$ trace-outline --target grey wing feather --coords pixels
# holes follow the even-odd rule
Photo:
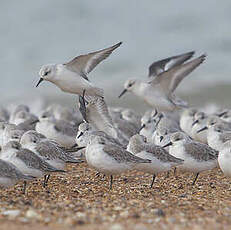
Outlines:
[[[47,160],[57,159],[57,158],[65,162],[78,163],[80,162],[69,155],[60,147],[56,144],[47,140],[43,140],[45,141],[42,141],[36,145],[36,150],[41,156],[42,157]]]
[[[174,56],[164,59],[154,62],[149,66],[149,72],[148,77],[155,77],[155,76],[176,66],[179,65],[183,64],[184,62],[188,60],[193,56],[195,52],[193,51],[191,52],[189,52],[175,56]]]
[[[117,135],[116,130],[113,124],[113,122],[108,110],[108,107],[104,99],[102,98],[96,97],[92,97],[87,101],[89,102],[86,109],[87,110],[86,115],[87,113],[87,118],[88,122],[92,125],[98,130],[106,132],[109,135],[114,137]]]
[[[216,160],[218,157],[218,151],[215,150],[208,146],[208,145],[200,143],[194,142],[190,142],[184,145],[184,146],[187,153],[188,153],[194,158],[199,161],[201,161]]]
[[[204,54],[199,57],[192,60],[182,65],[174,67],[167,71],[160,74],[151,81],[150,84],[154,85],[154,86],[158,84],[167,92],[171,93],[176,89],[179,84],[183,79],[185,77],[190,73],[197,67],[205,60],[206,54],[205,56]]]
[[[16,157],[18,157],[20,159],[29,167],[44,171],[49,172],[63,172],[63,170],[59,170],[55,168],[43,160],[39,157],[33,152],[27,149],[21,149],[16,153]]]
[[[114,158],[117,162],[122,163],[150,163],[151,161],[147,159],[143,159],[134,155],[131,153],[117,146],[113,145],[105,145],[103,149],[106,153]]]
[[[170,162],[179,163],[179,164],[183,162],[185,160],[183,160],[179,158],[177,158],[168,153],[166,150],[159,146],[151,145],[148,144],[144,146],[144,150],[148,152],[153,154],[156,158],[163,162]]]
[[[112,52],[122,44],[122,42],[119,42],[119,43],[108,48],[104,49],[94,52],[85,55],[81,55],[75,58],[69,62],[64,64],[66,67],[73,71],[78,73],[79,74],[87,80],[88,80],[87,75],[89,73],[102,61],[108,57]]]
[[[18,170],[16,166],[15,166],[11,163],[10,162],[6,162],[0,159],[0,177],[6,177],[14,179],[19,179],[17,180],[24,179],[32,179],[32,178],[23,174]]]

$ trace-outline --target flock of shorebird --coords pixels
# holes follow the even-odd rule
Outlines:
[[[216,112],[210,114],[195,108],[188,107],[187,103],[175,95],[174,91],[182,80],[205,60],[206,54],[191,60],[195,52],[190,52],[171,57],[154,62],[150,67],[147,82],[133,79],[125,81],[124,88],[119,97],[123,96],[126,92],[130,92],[139,97],[153,108],[140,116],[130,109],[108,107],[104,99],[104,91],[89,81],[88,75],[100,62],[108,57],[114,50],[120,46],[121,42],[113,46],[96,52],[79,56],[64,64],[43,65],[39,73],[40,79],[36,86],[45,80],[53,83],[66,92],[78,95],[79,99],[78,105],[79,109],[75,111],[62,106],[52,105],[48,107],[38,115],[32,113],[27,105],[18,105],[10,112],[4,108],[0,108],[0,142],[1,146],[0,159],[0,187],[7,187],[12,186],[19,181],[25,181],[23,190],[25,193],[27,182],[44,176],[43,187],[47,185],[50,175],[54,173],[64,173],[66,163],[74,163],[78,164],[84,161],[99,173],[110,176],[110,188],[112,188],[113,180],[113,175],[121,174],[129,170],[137,170],[149,173],[153,176],[150,188],[154,183],[157,173],[168,172],[173,168],[195,173],[194,185],[200,172],[212,169],[219,166],[225,175],[231,176],[231,110],[218,108]]]

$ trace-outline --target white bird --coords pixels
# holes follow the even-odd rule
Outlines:
[[[196,109],[192,108],[188,108],[184,109],[180,117],[179,124],[180,122],[180,128],[186,133],[190,136],[191,136],[192,129],[192,125],[194,121],[194,117],[197,111]]]
[[[87,75],[102,61],[108,57],[112,52],[122,44],[122,41],[120,43],[105,49],[76,57],[72,60],[64,64],[52,64],[43,66],[39,71],[40,79],[36,86],[36,87],[44,80],[49,81],[53,83],[61,89],[62,91],[74,94],[83,95],[83,91],[85,90],[87,95],[95,96],[99,97],[103,97],[103,90],[94,86],[88,79]]]
[[[220,123],[216,124],[218,123],[210,125],[212,124],[206,126],[197,132],[200,132],[208,129],[207,134],[207,141],[209,146],[214,149],[218,151],[220,151],[223,147],[223,143],[229,140],[231,140],[231,130],[226,130],[224,126]]]
[[[113,179],[113,175],[117,175],[132,169],[133,168],[138,164],[143,163],[150,163],[151,161],[149,160],[140,158],[127,151],[121,147],[120,147],[116,145],[112,145],[106,144],[105,140],[101,137],[96,137],[91,140],[91,141],[89,145],[87,146],[86,151],[86,160],[89,166],[95,169],[99,172],[109,176],[111,177],[110,184],[110,190],[112,187]]]
[[[72,124],[68,122],[63,120],[59,120],[55,119],[53,115],[52,115],[48,112],[44,112],[39,118],[39,122],[36,123],[36,128],[35,128],[37,132],[43,134],[47,138],[51,139],[55,141],[59,144],[64,147],[69,148],[73,147],[75,144],[75,139],[77,132],[77,127],[76,127]]]
[[[151,164],[142,164],[144,163],[138,164],[134,169],[149,173],[153,175],[153,179],[151,184],[150,187],[152,188],[155,178],[158,173],[169,171],[172,167],[175,167],[182,164],[184,160],[175,157],[171,155],[163,148],[159,146],[152,144],[146,142],[146,138],[145,137],[138,134],[137,134],[130,138],[129,144],[127,148],[128,151],[141,158],[151,160]]]
[[[85,101],[85,95],[82,96],[80,96],[80,101],[79,99],[80,105],[80,110],[83,116],[84,120],[91,124],[91,126],[95,128],[97,130],[102,131],[106,133],[112,137],[118,139],[118,141],[124,144],[128,144],[128,137],[120,130],[114,126],[114,124],[108,110],[108,107],[104,99],[105,98],[93,97],[89,97],[88,95]]]
[[[178,132],[173,134],[172,134],[170,142],[163,147],[165,147],[170,146],[169,151],[170,154],[176,157],[184,160],[183,164],[179,166],[179,168],[196,174],[196,176],[192,184],[193,185],[194,185],[198,177],[200,172],[208,170],[210,170],[216,167],[218,163],[217,160],[218,156],[218,152],[207,145],[202,143],[186,139],[184,133]]]
[[[16,166],[11,163],[0,159],[0,187],[7,188],[14,185],[19,181],[25,181],[34,179],[34,177],[26,175],[24,175]]]
[[[153,107],[161,111],[171,111],[179,107],[185,107],[187,104],[173,94],[175,90],[181,81],[205,60],[206,55],[201,55],[201,56],[181,65],[178,65],[168,70],[157,75],[154,79],[149,82],[145,82],[138,80],[131,79],[126,81],[124,85],[124,89],[119,96],[120,97],[128,91],[132,92],[132,93],[141,98],[148,104]]]
[[[48,174],[56,172],[65,172],[65,171],[57,169],[52,166],[43,160],[39,157],[33,152],[28,149],[21,148],[21,147],[20,143],[13,141],[11,141],[2,147],[2,150],[0,156],[1,159],[11,163],[15,165],[23,174],[29,175],[34,177],[39,178],[45,175],[46,174]],[[44,181],[44,188],[46,185],[46,181]]]
[[[219,153],[218,157],[218,161],[219,165],[225,176],[231,177],[231,140],[227,140],[229,141],[223,142],[223,147],[221,151]]]
[[[29,133],[25,133],[22,137],[20,143],[21,144],[23,148],[29,149],[42,159],[55,168],[62,170],[66,169],[65,168],[66,163],[80,163],[83,161],[75,159],[71,156],[71,155],[67,153],[56,143],[55,142],[48,139],[41,139],[35,134]]]

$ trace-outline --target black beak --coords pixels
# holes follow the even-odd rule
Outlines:
[[[145,126],[145,125],[144,123],[138,131],[138,134]]]
[[[203,131],[208,129],[208,127],[206,126],[201,129],[196,132],[199,133]]]
[[[164,137],[162,136],[160,136],[160,141],[161,143]]]
[[[226,114],[227,114],[227,111],[225,111],[217,115],[220,117],[221,117]]]
[[[45,79],[42,78],[41,77],[36,85],[36,87],[38,87],[40,83]]]
[[[127,89],[124,89],[118,97],[119,98],[123,96],[127,91]]]
[[[161,147],[163,147],[164,148],[172,145],[174,143],[170,142],[169,143]]]
[[[83,135],[83,132],[79,132],[81,133],[76,137],[79,138]]]
[[[192,127],[200,121],[198,120],[196,120],[192,123]]]

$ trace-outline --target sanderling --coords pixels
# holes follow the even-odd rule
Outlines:
[[[51,113],[54,117],[55,119],[60,120],[64,120],[69,122],[74,125],[77,125],[81,123],[82,121],[82,117],[79,111],[77,110],[73,111],[67,107],[56,104],[52,104],[46,108],[44,112],[46,112]]]
[[[88,96],[86,102],[84,95],[80,97],[80,110],[81,110],[83,114],[83,118],[88,122],[97,130],[102,131],[106,133],[114,138],[116,138],[126,145],[128,142],[128,137],[118,129],[115,127],[111,117],[109,113],[107,105],[104,99],[103,98],[91,97]]]
[[[180,128],[186,133],[191,136],[192,125],[194,121],[194,117],[197,111],[197,109],[191,108],[186,108],[188,109],[184,109],[180,117],[179,124],[180,124]]]
[[[39,178],[45,175],[45,174],[49,174],[55,172],[65,172],[64,170],[60,170],[55,168],[43,160],[39,157],[33,152],[28,149],[21,148],[21,147],[20,143],[14,141],[10,141],[6,145],[2,147],[2,150],[0,156],[1,159],[10,162],[16,166],[23,174],[29,175],[34,177]],[[44,184],[44,188],[47,182],[45,179]]]
[[[174,67],[182,64],[188,60],[193,56],[195,52],[193,51],[185,53],[179,55],[173,56],[160,60],[154,62],[149,66],[149,70],[148,77],[152,78],[155,77],[161,73],[167,71],[172,68]]]
[[[169,154],[166,150],[159,146],[152,144],[147,143],[145,137],[138,134],[137,134],[130,138],[130,140],[127,149],[128,151],[141,158],[151,160],[151,164],[142,164],[144,163],[139,164],[134,168],[136,169],[145,172],[150,173],[153,175],[153,179],[151,184],[150,187],[152,188],[155,178],[158,173],[169,171],[172,167],[175,167],[182,164],[184,160],[175,157]]]
[[[113,176],[114,175],[120,174],[133,168],[138,164],[143,163],[150,163],[151,161],[147,159],[143,159],[138,157],[127,151],[121,147],[119,147],[116,145],[108,145],[103,138],[99,137],[94,137],[91,141],[89,145],[87,146],[86,151],[86,160],[89,166],[97,170],[97,171],[106,175],[110,175],[111,180],[110,181],[110,189],[112,188]]]
[[[55,168],[62,170],[66,169],[65,168],[65,163],[82,163],[82,160],[75,159],[69,154],[68,154],[56,144],[52,141],[48,139],[41,139],[35,134],[29,133],[25,133],[22,137],[20,143],[22,147],[30,150],[36,154],[45,161],[51,165]]]
[[[218,115],[223,121],[231,123],[231,110],[225,110],[220,113]]]
[[[2,144],[4,145],[10,141],[15,141],[20,142],[20,140],[22,136],[25,132],[25,131],[17,129],[13,130],[9,130],[9,133],[8,131],[4,137],[4,140]]]
[[[30,110],[29,106],[25,105],[20,105],[16,106],[10,114],[9,123],[14,123],[15,119],[15,118],[19,112],[23,111],[29,113],[30,111]]]
[[[128,122],[134,126],[135,126],[136,129],[139,129],[141,124],[140,123],[141,116],[137,115],[132,109],[125,109],[121,111],[121,115],[122,119],[126,120]]]
[[[223,146],[221,151],[219,152],[218,161],[219,165],[225,176],[231,177],[231,166],[230,168],[231,162],[231,140],[227,140],[229,141],[223,142]]]
[[[26,175],[23,174],[16,166],[11,163],[0,159],[0,187],[6,188],[10,187],[14,185],[19,181],[23,181],[33,180],[34,178],[34,177]],[[25,187],[24,188],[23,190],[25,194]],[[25,186],[25,182],[24,181],[24,186]]]
[[[194,120],[191,127],[191,136],[194,140],[207,144],[207,131],[205,130],[202,131],[204,132],[197,132],[200,130],[204,127],[207,121],[208,117],[204,112],[197,112],[194,117]]]
[[[64,64],[52,64],[43,66],[39,71],[40,79],[36,86],[36,87],[44,80],[49,81],[53,83],[61,89],[62,91],[74,94],[82,95],[85,89],[87,95],[95,96],[99,97],[103,97],[103,90],[94,86],[88,79],[87,75],[103,60],[107,58],[115,49],[119,47],[122,43],[120,43],[105,49],[84,55],[81,55]]]
[[[218,151],[220,151],[223,147],[223,143],[229,140],[231,140],[231,131],[229,130],[225,130],[225,127],[221,124],[217,123],[219,124],[215,124],[206,126],[200,130],[197,131],[200,132],[208,129],[207,134],[207,141],[209,146],[214,149]]]
[[[190,140],[190,141],[185,138],[184,134],[180,133],[182,132],[178,132],[173,134],[172,134],[170,142],[163,147],[165,147],[170,146],[169,151],[170,154],[176,157],[184,160],[183,164],[178,167],[182,169],[196,174],[196,176],[192,184],[193,185],[194,185],[197,179],[200,172],[213,169],[217,166],[217,162],[218,152],[207,145],[202,143],[197,142]]]
[[[121,143],[120,143],[118,139],[114,138],[102,131],[95,130],[90,124],[86,123],[81,123],[78,128],[78,132],[76,138],[76,142],[78,146],[85,147],[89,144],[91,139],[96,136],[98,136],[103,138],[106,140],[106,144],[112,144],[125,147],[126,146]]]
[[[167,71],[163,72],[158,75],[152,80],[149,82],[145,82],[138,80],[127,80],[124,85],[124,89],[125,88],[119,96],[120,97],[128,91],[130,91],[137,96],[142,98],[146,103],[155,108],[161,111],[171,111],[179,107],[184,107],[187,105],[182,100],[176,97],[173,93],[181,81],[190,73],[204,61],[206,56],[203,55],[190,61],[184,64],[176,66]]]
[[[39,122],[36,123],[36,131],[46,136],[46,137],[55,141],[62,146],[69,148],[73,147],[75,144],[75,138],[77,131],[77,127],[75,127],[71,124],[70,123],[63,120],[58,120],[53,117],[54,116],[49,114],[51,113],[45,112],[39,117]]]

